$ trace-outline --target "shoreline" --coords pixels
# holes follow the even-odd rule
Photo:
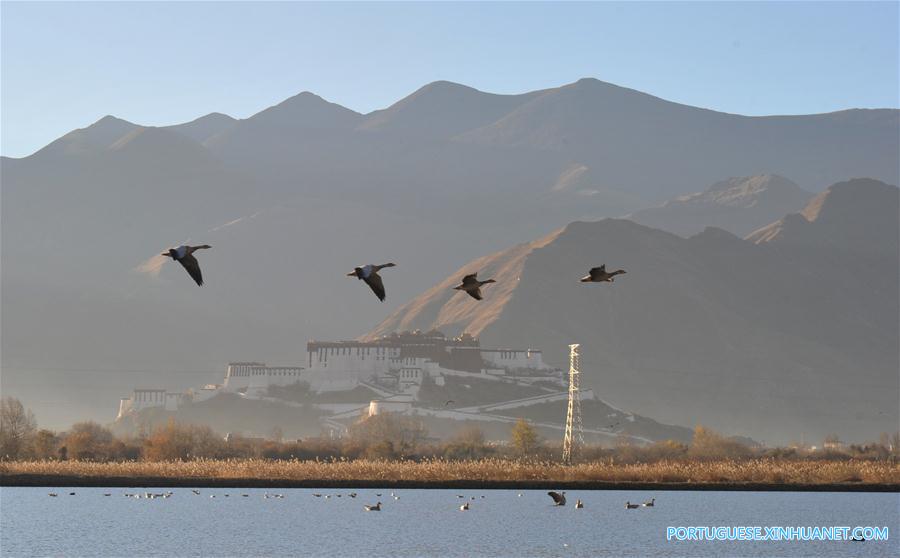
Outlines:
[[[150,487],[163,488],[256,488],[359,489],[444,489],[600,490],[733,491],[778,492],[845,492],[900,493],[900,483],[776,483],[752,482],[702,482],[584,481],[523,480],[519,481],[497,480],[443,480],[437,481],[350,479],[301,479],[182,477],[140,476],[134,477],[31,474],[2,474],[0,478],[0,487],[89,487],[134,488]]]

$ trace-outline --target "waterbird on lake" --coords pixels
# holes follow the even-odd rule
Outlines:
[[[577,499],[576,502],[575,507],[576,509],[580,509],[584,508],[584,506],[583,502],[579,499]]]
[[[361,267],[355,267],[353,271],[347,274],[347,276],[354,276],[361,280],[365,281],[381,302],[385,301],[386,294],[383,282],[381,277],[378,273],[381,269],[389,267],[394,267],[395,263],[387,263],[379,265],[368,264]]]
[[[580,282],[613,282],[616,275],[625,274],[625,270],[621,269],[611,272],[607,272],[604,264],[599,267],[595,267],[590,270],[588,275],[580,279]]]
[[[655,503],[655,498],[650,499],[652,500],[647,501],[642,504],[645,507],[654,507]]]
[[[48,493],[48,496],[51,497],[58,497],[58,494],[54,493]]]
[[[627,501],[625,507],[627,509],[636,509],[640,507],[639,504],[631,504],[630,501]]]
[[[449,405],[450,404],[456,402],[453,400],[447,400],[444,405],[445,407]]]
[[[355,493],[349,493],[348,496],[352,498],[356,498],[357,497],[357,493],[353,492]]]
[[[108,497],[111,496],[111,493],[104,493],[103,495],[104,497]]]
[[[76,493],[74,492],[70,492],[69,495],[72,496],[76,495]]]
[[[196,490],[192,489],[192,493],[194,493],[196,495],[200,495],[200,491],[198,490]]]
[[[566,502],[565,491],[560,493],[553,491],[547,493],[554,501],[554,506],[565,506]]]
[[[364,505],[365,512],[366,511],[381,511],[381,503],[380,501],[375,505]]]
[[[313,496],[319,498],[323,495],[319,493],[314,493]]]
[[[466,511],[469,510],[469,503],[467,502],[460,506],[460,510],[462,511]]]
[[[249,497],[249,494],[242,494],[242,497]]]
[[[478,301],[482,300],[482,295],[480,287],[487,284],[497,282],[492,279],[481,281],[477,280],[477,272],[475,273],[464,276],[460,285],[453,288],[455,290],[460,290],[465,292]]]
[[[201,249],[210,249],[211,245],[188,246],[184,244],[176,248],[171,248],[166,252],[164,252],[160,255],[169,257],[178,262],[184,267],[190,276],[194,279],[198,286],[203,286],[203,281],[202,274],[197,260],[193,255],[194,252]]]

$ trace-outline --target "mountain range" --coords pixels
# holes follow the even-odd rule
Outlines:
[[[714,226],[686,239],[624,219],[573,223],[541,239],[473,260],[393,313],[367,336],[374,337],[397,330],[438,328],[448,333],[469,332],[492,346],[523,348],[540,339],[548,362],[565,367],[568,343],[582,342],[583,382],[603,398],[662,421],[685,425],[704,424],[774,443],[819,439],[832,432],[852,440],[897,428],[898,410],[898,269],[898,188],[869,178],[836,183],[810,201],[801,212],[788,215],[742,239]],[[463,275],[474,272],[498,282],[485,287],[485,300],[480,303],[451,289]],[[610,284],[579,284],[578,278],[599,263],[628,271]]]
[[[572,222],[626,215],[732,177],[784,175],[812,193],[852,176],[867,176],[897,184],[899,110],[851,110],[821,115],[748,117],[689,107],[589,78],[560,87],[516,95],[495,95],[445,81],[429,84],[386,109],[363,115],[305,91],[243,120],[216,113],[180,124],[153,128],[110,116],[61,137],[27,158],[0,160],[2,187],[2,359],[4,391],[19,394],[45,425],[61,427],[76,419],[114,416],[116,399],[136,387],[182,388],[219,380],[229,360],[264,360],[275,365],[301,362],[308,338],[328,339],[360,336],[403,303],[473,258],[551,233]],[[185,242],[212,244],[200,257],[206,284],[198,290],[179,266],[159,260],[162,249]],[[399,266],[384,273],[388,300],[382,305],[359,283],[343,275],[357,264],[393,261]],[[528,343],[547,348],[558,339],[533,338]],[[799,209],[788,199],[779,216]]]

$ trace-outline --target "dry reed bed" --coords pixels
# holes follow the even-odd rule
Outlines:
[[[377,481],[398,482],[505,481],[610,482],[820,484],[860,483],[865,484],[900,484],[900,465],[882,461],[794,461],[769,459],[702,461],[665,461],[635,464],[618,464],[602,461],[565,466],[558,463],[493,459],[470,461],[429,460],[423,461],[346,460],[330,461],[279,461],[255,459],[234,460],[199,460],[183,462],[130,462],[36,461],[0,462],[0,476],[17,475],[89,477],[151,477],[173,479],[255,479],[301,481]]]

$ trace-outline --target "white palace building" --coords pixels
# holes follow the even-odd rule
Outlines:
[[[222,392],[238,393],[250,398],[266,397],[270,387],[306,382],[313,392],[346,391],[362,385],[414,399],[424,378],[429,377],[442,386],[444,376],[498,376],[515,375],[520,381],[559,380],[562,372],[544,364],[541,351],[529,349],[487,349],[481,347],[478,339],[466,334],[450,339],[437,330],[424,333],[417,331],[391,334],[372,341],[309,341],[305,360],[301,366],[269,366],[261,362],[235,362],[228,364],[223,384],[212,384],[183,393],[171,393],[164,390],[135,389],[131,397],[120,400],[118,418],[151,407],[163,407],[168,410],[176,410],[181,403],[202,401]]]

